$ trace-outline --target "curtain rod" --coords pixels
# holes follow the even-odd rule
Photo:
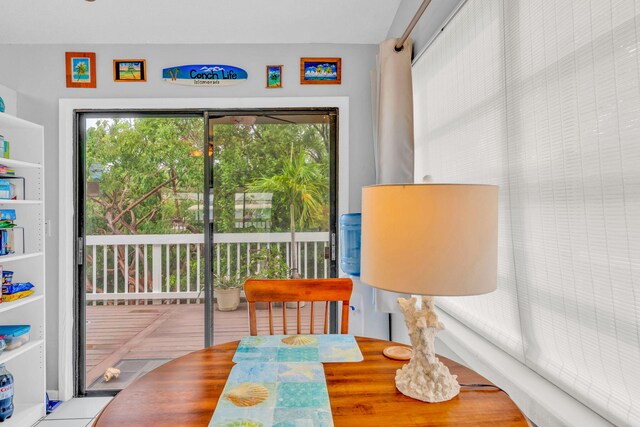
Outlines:
[[[395,51],[398,52],[403,49],[403,45],[406,40],[420,19],[422,15],[432,0],[424,0],[422,4],[410,22],[399,41],[395,46]]]
[[[467,2],[467,0],[461,0],[455,8],[444,21],[441,25],[440,30],[435,33],[429,40],[421,49],[417,54],[415,54],[412,60],[412,67],[443,32],[445,28],[457,14],[461,9]]]

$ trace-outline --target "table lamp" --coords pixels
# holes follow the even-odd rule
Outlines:
[[[433,296],[456,296],[484,294],[497,289],[497,249],[498,187],[489,185],[446,184],[401,184],[397,185],[376,185],[363,188],[362,206],[361,277],[363,282],[380,289],[415,295],[409,299],[397,298],[404,316],[413,349],[411,361],[396,372],[396,388],[409,397],[428,402],[439,402],[449,400],[458,395],[460,387],[455,377],[436,356],[434,346],[436,333],[444,327],[438,320],[434,307]]]

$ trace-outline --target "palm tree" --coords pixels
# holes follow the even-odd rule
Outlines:
[[[81,76],[84,75],[87,71],[87,64],[84,62],[79,62],[75,67],[77,76]]]
[[[297,155],[291,154],[290,158],[286,161],[280,173],[270,177],[263,177],[253,181],[248,187],[249,191],[278,193],[282,194],[289,203],[291,240],[291,278],[299,278],[297,256],[297,250],[295,237],[296,219],[299,227],[302,227],[315,217],[322,214],[323,201],[328,191],[328,176],[322,164],[308,162],[306,154],[302,152]]]
[[[272,85],[275,85],[277,82],[278,78],[278,74],[277,72],[274,72],[270,73],[270,81],[273,82]]]

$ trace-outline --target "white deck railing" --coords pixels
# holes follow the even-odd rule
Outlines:
[[[86,290],[86,300],[95,305],[99,301],[116,303],[127,300],[184,300],[188,303],[203,298],[204,276],[204,234],[172,234],[168,235],[94,235],[86,237]],[[248,275],[253,252],[263,247],[277,247],[289,265],[290,233],[229,233],[215,234],[212,258],[214,275]],[[328,244],[328,232],[296,232],[299,273],[306,278],[328,278],[328,261],[324,256],[325,248]]]

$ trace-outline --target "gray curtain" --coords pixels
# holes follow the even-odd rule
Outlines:
[[[379,45],[376,67],[371,73],[372,91],[374,148],[376,168],[376,184],[414,183],[414,148],[412,80],[411,68],[412,44],[411,38],[406,40],[400,53],[395,51],[396,39],[389,39]],[[376,290],[376,310],[393,314],[400,312],[396,300],[403,295],[391,292]]]

